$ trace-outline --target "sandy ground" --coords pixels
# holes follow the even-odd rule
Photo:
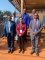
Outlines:
[[[40,45],[40,51],[39,56],[36,56],[35,52],[32,56],[30,53],[31,53],[31,43],[29,41],[27,44],[26,50],[24,54],[23,53],[19,53],[19,49],[17,44],[14,46],[16,46],[16,50],[11,54],[12,53],[8,53],[7,46],[7,42],[6,38],[0,38],[0,60],[45,60],[45,41],[43,40],[41,40],[39,47]]]

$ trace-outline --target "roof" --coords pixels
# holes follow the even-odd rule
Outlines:
[[[40,10],[41,9],[45,9],[45,0],[39,0],[41,1],[37,0],[23,0],[24,2],[24,6],[27,10],[28,12],[32,9],[34,8]],[[21,0],[10,0],[10,1],[20,12],[21,6]]]

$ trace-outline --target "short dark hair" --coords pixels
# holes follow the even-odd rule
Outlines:
[[[16,12],[13,12],[13,15],[16,15]]]

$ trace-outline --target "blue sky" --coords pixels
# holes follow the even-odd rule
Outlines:
[[[5,11],[10,11],[12,12],[16,11],[18,13],[17,9],[15,8],[14,7],[8,0],[0,0],[0,10]]]

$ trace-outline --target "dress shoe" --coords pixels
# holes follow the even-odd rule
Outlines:
[[[13,53],[13,51],[10,52]]]
[[[11,53],[13,53],[13,51],[15,50],[11,49]]]
[[[36,55],[39,56],[39,53],[37,51]]]
[[[19,54],[21,51],[23,50],[19,50]]]
[[[24,53],[24,50],[22,50],[22,53]]]
[[[33,51],[32,50],[31,55],[35,53],[35,51]]]
[[[9,53],[12,51],[8,50],[8,54]]]

